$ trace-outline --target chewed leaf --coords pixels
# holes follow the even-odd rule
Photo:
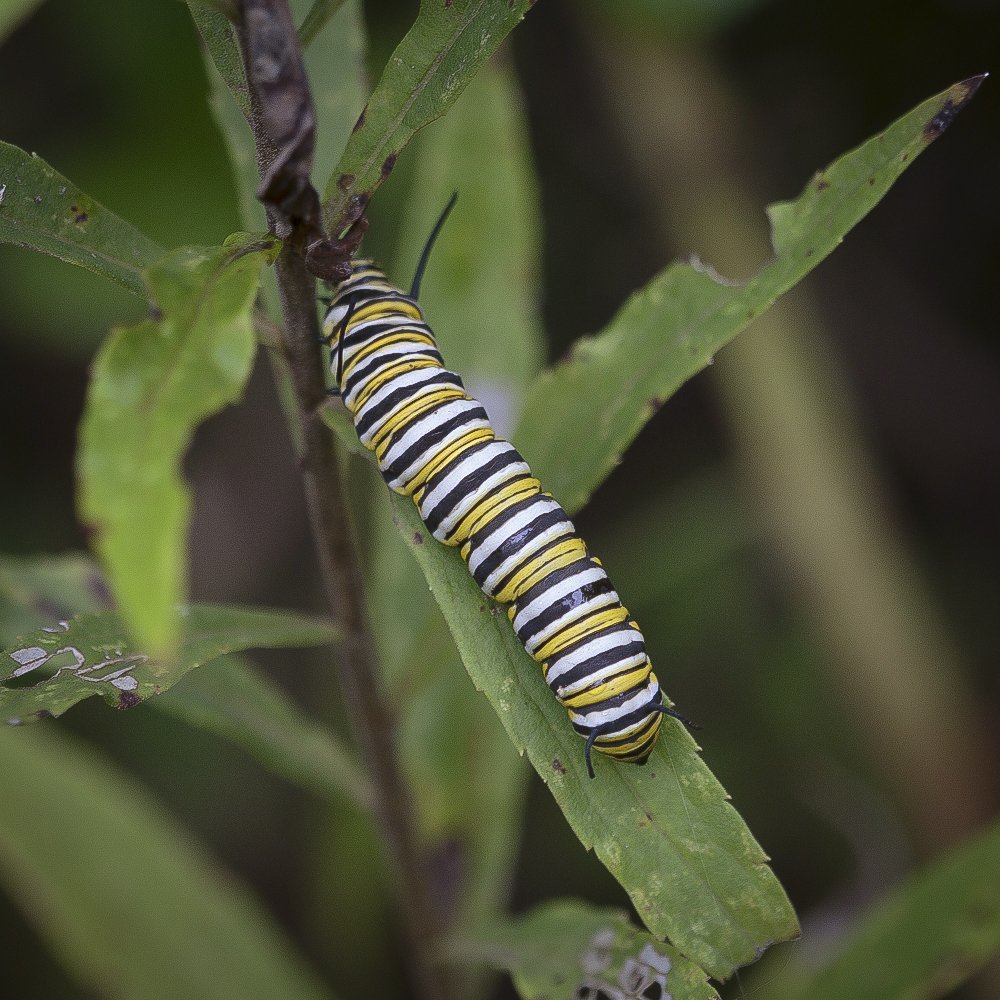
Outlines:
[[[584,744],[546,684],[538,664],[528,656],[515,637],[505,614],[480,593],[456,550],[430,542],[411,501],[392,494],[393,510],[402,533],[416,558],[445,617],[472,680],[489,700],[519,752],[526,752],[583,845],[592,849],[631,897],[642,920],[656,937],[664,938],[716,978],[725,979],[738,967],[753,961],[769,944],[794,937],[799,933],[795,915],[764,854],[681,724],[669,719],[646,767],[595,759],[596,780],[589,780],[584,762]]]
[[[522,1000],[561,1000],[569,997],[591,1000],[606,997],[624,1000],[719,1000],[716,990],[710,985],[703,970],[672,948],[633,926],[622,911],[594,907],[576,900],[560,900],[537,907],[529,914],[514,920],[492,922],[454,940],[447,950],[449,959],[456,962],[478,962],[511,974]]]
[[[197,424],[241,396],[257,345],[250,320],[262,264],[274,250],[274,242],[242,234],[231,238],[222,248],[176,250],[144,273],[158,310],[157,317],[112,333],[95,360],[81,430],[77,461],[80,517],[94,532],[93,542],[125,620],[144,645],[163,653],[176,639],[178,622],[173,609],[186,598],[186,546],[190,499],[181,475],[181,461]]]
[[[509,32],[519,23],[534,1],[456,0],[445,2],[423,0],[417,19],[392,55],[377,86],[361,114],[338,165],[327,184],[324,196],[324,219],[329,228],[337,227],[353,196],[369,196],[388,178],[401,151],[417,131],[444,114]]]
[[[254,648],[273,648],[317,645],[333,641],[334,631],[327,621],[284,612],[197,604],[178,615],[183,628],[174,656],[162,659],[130,638],[122,617],[112,611],[79,615],[25,635],[0,655],[0,720],[13,726],[60,714],[84,699],[100,694],[111,706],[124,710],[168,689],[192,669],[227,653]]]
[[[979,77],[957,84],[918,106],[877,136],[841,157],[811,180],[797,200],[770,207],[776,258],[747,283],[720,282],[709,268],[674,263],[631,297],[600,335],[579,341],[565,361],[547,370],[532,387],[514,441],[534,469],[570,513],[582,507],[650,417],[686,381],[710,363],[714,355],[837,247],[846,234],[878,203],[899,176],[943,130],[970,99],[983,79]]]
[[[165,251],[130,224],[81,191],[40,158],[8,143],[0,142],[0,242],[38,251],[82,267],[118,283],[138,295],[147,295],[141,271],[161,257]]]

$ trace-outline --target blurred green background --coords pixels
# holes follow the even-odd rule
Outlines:
[[[792,947],[820,962],[855,918],[914,866],[967,836],[996,813],[1000,563],[1000,281],[1000,104],[988,80],[976,100],[834,256],[658,413],[576,523],[642,625],[661,678],[683,711],[704,725],[705,757],[768,852],[802,919],[805,939]],[[695,254],[730,277],[750,274],[768,256],[764,204],[796,195],[811,173],[947,84],[992,68],[1000,26],[998,5],[974,0],[885,4],[629,0],[614,4],[542,0],[501,53],[519,76],[539,180],[544,231],[541,309],[552,361],[580,335],[600,329],[625,297],[673,258]],[[211,120],[196,34],[183,3],[48,0],[0,49],[0,138],[37,152],[75,183],[165,245],[218,243],[240,223],[224,150]],[[146,708],[115,715],[93,699],[58,723],[98,745],[135,773],[257,891],[304,951],[346,996],[400,996],[392,912],[378,891],[368,827],[277,781],[237,750]],[[0,355],[4,371],[0,551],[24,555],[80,549],[87,542],[74,518],[72,458],[90,358],[110,326],[138,319],[142,304],[93,275],[30,253],[0,246]],[[323,610],[297,473],[266,365],[259,364],[244,403],[202,427],[187,463],[197,502],[190,557],[195,598]],[[515,910],[559,894],[624,905],[624,893],[574,838],[539,781],[532,779],[513,899]],[[0,899],[5,984],[23,997],[81,997],[10,903]],[[321,717],[339,715],[327,657],[313,652],[260,658],[271,674]],[[399,231],[412,174],[405,157],[372,208],[371,251],[419,244],[425,233]],[[372,78],[412,19],[416,4],[366,3]],[[351,927],[328,926],[338,896],[358,906]],[[996,997],[1000,978],[986,972],[961,995]],[[502,242],[506,234],[461,227],[468,238]]]

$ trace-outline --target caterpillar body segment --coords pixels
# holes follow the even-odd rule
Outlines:
[[[657,738],[664,714],[677,714],[665,706],[638,627],[627,613],[600,562],[590,554],[562,507],[542,487],[514,447],[494,434],[484,408],[466,393],[460,376],[446,368],[418,302],[394,287],[373,261],[359,260],[351,276],[336,287],[323,326],[336,387],[351,414],[361,443],[375,455],[382,476],[391,489],[412,499],[430,533],[442,544],[457,546],[479,588],[506,606],[517,637],[541,668],[548,685],[568,713],[572,725],[586,741],[585,761],[592,778],[591,748],[622,761],[645,763]]]

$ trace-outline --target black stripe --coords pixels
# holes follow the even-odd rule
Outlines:
[[[472,471],[462,479],[423,516],[423,520],[432,534],[438,529],[443,521],[447,518],[471,495],[476,494],[491,477],[505,468],[515,465],[523,461],[515,450],[504,451],[482,466]]]
[[[542,632],[550,625],[562,618],[566,613],[575,609],[585,609],[588,604],[599,596],[613,592],[614,588],[605,574],[603,577],[583,585],[563,597],[548,604],[541,612],[521,626],[517,633],[518,637],[526,646],[533,636]],[[614,604],[603,604],[589,612],[585,611],[573,619],[567,626],[581,622],[591,615],[613,608]],[[547,641],[555,639],[557,635],[552,635]]]
[[[458,466],[462,462],[494,444],[496,440],[492,438],[488,440],[477,441],[451,456],[446,463],[439,468],[422,486],[421,497],[429,496]]]
[[[585,720],[581,723],[573,723],[583,731],[590,732],[599,726],[586,724],[586,717],[593,713],[597,713],[616,708],[635,696],[642,687],[652,688],[652,681],[648,678],[642,685],[583,708],[574,708],[570,710]],[[658,706],[661,702],[661,691],[657,686],[656,695],[620,719],[602,725],[607,726],[608,734],[615,735],[625,729],[635,725]]]
[[[375,406],[365,404],[363,415],[354,422],[359,437],[364,435],[381,420],[391,413],[393,409],[429,386],[442,385],[456,385],[461,389],[461,381],[458,376],[444,369],[437,370],[430,368],[422,370],[426,376],[422,382],[401,386],[388,394]]]
[[[605,746],[621,745],[643,735],[646,730],[644,726],[629,736],[619,735],[636,726],[653,713],[660,714],[659,710],[656,706],[660,703],[658,699],[644,705],[618,720],[597,726],[589,726],[584,722],[573,721],[572,725],[579,734],[587,736],[596,731],[601,739],[610,738],[599,746],[601,750]],[[655,724],[655,718],[651,718],[647,725],[651,726]],[[612,707],[606,703],[597,707]],[[571,710],[578,714],[582,714],[576,709]]]
[[[405,350],[405,342],[386,347],[374,353],[368,358],[354,366],[346,378],[344,394],[349,396],[358,384],[363,383],[376,374],[380,369],[389,367],[402,359],[415,360],[419,357],[431,360],[435,366],[443,369],[443,360],[437,349],[429,345],[421,345],[421,351],[414,353]]]
[[[582,661],[570,670],[549,683],[554,692],[557,687],[564,687],[578,683],[597,671],[606,669],[618,662],[646,652],[642,638],[636,632],[636,640],[630,644],[614,647]],[[603,678],[599,683],[606,684],[625,673],[641,669],[642,663],[622,667],[621,671]],[[552,657],[549,662],[549,670],[558,663],[559,657]],[[582,691],[576,691],[573,696],[582,693]]]
[[[476,569],[474,577],[479,585],[495,570],[509,558],[525,548],[537,536],[550,528],[562,523],[567,525],[569,531],[555,539],[560,542],[573,535],[572,524],[561,509],[541,511],[537,517],[517,531],[508,536]],[[490,532],[494,526],[500,527],[508,518],[498,518],[476,533],[480,536]],[[542,551],[547,550],[554,543],[550,542],[543,547]],[[536,552],[525,556],[525,560],[535,557]]]
[[[390,317],[380,317],[378,321],[371,319],[359,321],[353,319],[345,339],[345,350],[367,345],[371,341],[384,336],[400,333],[411,333],[426,336],[433,341],[435,336],[426,324],[406,316],[392,316]]]
[[[520,561],[491,588],[495,593],[500,593],[508,586],[518,573],[528,561],[544,557],[549,551],[573,536],[573,534],[558,536],[551,540],[537,550],[525,556],[525,559]],[[478,583],[480,569],[474,576]]]
[[[478,420],[489,420],[482,406],[477,405],[470,410],[458,414],[433,431],[429,430],[423,435],[394,462],[381,473],[387,482],[397,478],[403,472],[420,456],[447,437],[450,433],[466,424]],[[404,433],[431,418],[440,406],[450,405],[457,401],[448,400],[421,415],[418,419],[408,424],[392,435],[393,442],[402,437]],[[391,450],[391,446],[386,448],[385,455]]]

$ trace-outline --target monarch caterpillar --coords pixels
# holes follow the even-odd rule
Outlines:
[[[446,369],[416,296],[432,245],[455,201],[453,196],[426,243],[410,293],[399,291],[372,260],[355,260],[351,275],[336,285],[323,322],[324,341],[330,346],[335,389],[351,414],[360,442],[375,455],[379,470],[390,489],[413,500],[426,527],[439,542],[458,548],[478,586],[490,597],[507,606],[516,635],[530,656],[540,663],[548,685],[568,713],[574,729],[584,738],[587,770],[593,779],[592,749],[621,760],[644,765],[656,741],[664,713],[691,723],[665,705],[638,626],[623,606],[599,560],[591,556],[562,507],[541,485],[512,444],[496,437],[483,406],[466,393],[460,376]]]

